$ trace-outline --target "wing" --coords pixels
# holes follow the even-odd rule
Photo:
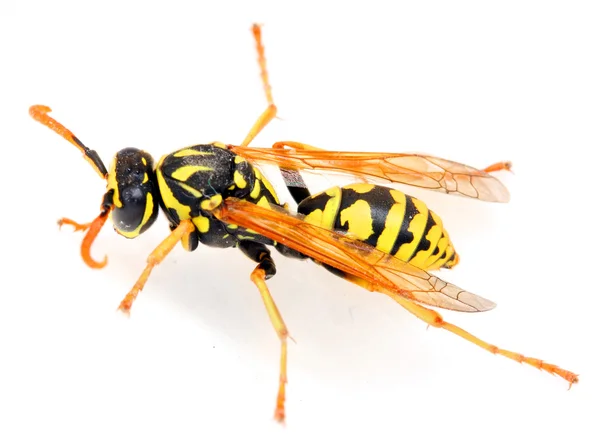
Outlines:
[[[420,269],[381,251],[363,242],[349,238],[341,234],[304,222],[301,215],[293,215],[279,207],[265,208],[252,203],[234,198],[228,198],[217,208],[212,210],[213,214],[222,221],[249,229],[298,251],[319,262],[327,264],[362,280],[367,289],[405,298],[432,306],[464,312],[477,312],[489,310],[495,307],[494,303],[450,284]]]
[[[462,164],[428,155],[411,154],[329,151],[303,144],[290,142],[277,144],[275,148],[257,148],[229,146],[231,150],[252,162],[275,164],[284,169],[333,171],[363,177],[405,184],[491,202],[508,202],[510,197],[509,192],[499,180],[485,171]],[[289,144],[293,144],[292,148],[284,148]]]

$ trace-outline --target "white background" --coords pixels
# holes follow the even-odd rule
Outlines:
[[[168,6],[105,2],[95,7],[59,2],[3,2],[0,8],[0,134],[2,210],[0,233],[0,443],[178,443],[429,443],[599,443],[597,425],[600,370],[598,364],[598,221],[597,174],[600,144],[599,14],[594,2],[365,2],[361,5],[306,1],[298,2],[173,2]],[[278,140],[298,140],[331,149],[426,152],[481,167],[506,158],[514,162],[514,174],[501,174],[513,196],[510,204],[488,204],[411,189],[442,217],[462,258],[460,266],[442,277],[499,303],[495,310],[484,314],[443,313],[446,318],[496,344],[557,363],[580,374],[581,382],[569,391],[563,380],[490,354],[446,332],[430,329],[384,296],[360,290],[307,262],[288,261],[275,254],[279,274],[268,283],[295,340],[289,350],[288,422],[284,428],[271,420],[277,385],[279,346],[257,292],[247,277],[254,265],[238,252],[203,248],[189,255],[178,247],[154,273],[127,320],[114,310],[142,270],[146,256],[169,231],[163,220],[134,242],[118,236],[107,226],[92,249],[96,259],[108,254],[109,266],[99,272],[88,269],[79,258],[80,234],[57,230],[55,220],[64,215],[84,222],[96,216],[105,187],[74,147],[29,118],[27,108],[36,102],[53,106],[53,114],[108,163],[116,150],[133,145],[159,156],[186,145],[216,140],[238,144],[265,105],[249,27],[254,20],[263,24],[268,63],[280,117],[254,143],[261,147]]]

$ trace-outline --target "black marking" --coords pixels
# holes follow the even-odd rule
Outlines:
[[[352,206],[359,200],[364,200],[369,204],[370,214],[372,225],[372,233],[367,239],[363,241],[372,246],[376,246],[378,239],[385,228],[385,222],[391,208],[396,202],[391,195],[389,188],[376,186],[367,192],[361,193],[357,192],[351,188],[346,187],[342,188],[342,197],[339,211],[336,219],[335,228],[343,231],[348,232],[349,228],[349,220],[344,224],[341,223],[341,211]]]
[[[403,244],[410,244],[414,239],[414,234],[408,230],[411,222],[415,215],[419,213],[413,202],[412,197],[406,195],[406,205],[404,218],[397,238],[390,252],[391,255],[395,255]]]
[[[415,257],[418,252],[424,252],[428,251],[431,246],[431,242],[425,238],[429,232],[436,224],[430,212],[428,210],[428,217],[425,228],[418,245],[414,252],[412,254],[409,260]]]
[[[333,267],[327,264],[315,261],[315,263],[319,264],[320,265],[330,272],[337,276],[345,279],[349,279],[352,275],[350,275],[343,271]]]
[[[453,252],[453,253],[447,261],[446,260],[442,267],[445,268],[450,268],[450,266],[448,266],[448,263],[450,263],[456,259],[456,252]]]
[[[257,267],[265,272],[265,280],[266,280],[272,277],[276,274],[276,267],[269,250],[265,245],[253,241],[243,240],[238,243],[239,248],[248,258],[260,264]]]
[[[310,197],[310,193],[308,189],[304,187],[291,186],[287,186],[288,189],[292,197],[296,203],[299,203]]]
[[[188,242],[186,247],[185,247],[187,251],[193,251],[197,248],[199,244],[199,239],[197,230],[193,232],[188,234],[187,240]]]
[[[332,197],[326,193],[322,192],[314,196],[307,198],[299,203],[298,208],[298,213],[303,215],[307,215],[311,213],[315,210],[320,210],[324,211],[327,204]]]
[[[303,178],[298,170],[294,169],[287,169],[279,168],[287,188],[295,201],[298,204],[310,196],[310,192]]]
[[[274,246],[278,252],[284,256],[300,260],[303,260],[308,258],[308,256],[303,254],[280,243],[274,242]]]
[[[75,143],[84,150],[85,156],[91,159],[94,164],[98,169],[103,176],[107,176],[108,173],[106,168],[98,153],[94,150],[91,149],[86,146],[74,135],[72,135],[72,138]]]

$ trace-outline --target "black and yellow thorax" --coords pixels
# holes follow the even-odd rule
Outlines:
[[[220,194],[222,198],[233,197],[246,200],[262,206],[267,206],[271,203],[280,204],[272,186],[259,170],[242,157],[234,153],[223,144],[214,143],[186,147],[162,157],[156,165],[156,179],[161,199],[161,205],[173,229],[183,220],[191,220],[196,227],[196,231],[182,240],[183,247],[190,251],[194,250],[200,243],[215,247],[235,247],[240,240],[251,239],[264,244],[274,244],[271,240],[246,229],[223,223],[202,208],[202,202]]]

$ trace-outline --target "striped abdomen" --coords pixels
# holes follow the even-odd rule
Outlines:
[[[434,270],[442,267],[449,268],[458,263],[458,257],[439,216],[429,210],[423,202],[394,189],[370,184],[355,184],[344,187],[333,187],[319,194],[310,197],[299,203],[298,212],[306,216],[308,221],[313,224],[346,233],[402,260],[426,270]]]

